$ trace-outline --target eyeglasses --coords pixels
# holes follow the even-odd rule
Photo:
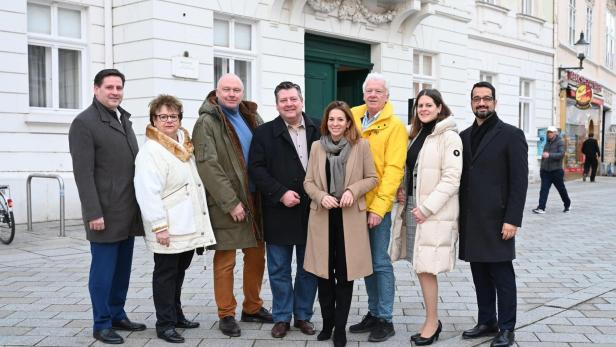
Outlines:
[[[491,96],[486,96],[482,97],[476,96],[471,99],[473,103],[478,103],[482,101],[485,103],[488,103],[494,101],[494,98]]]
[[[179,114],[168,114],[170,115],[164,114],[157,115],[157,116],[160,121],[165,122],[169,121],[172,122],[177,122],[179,119]]]

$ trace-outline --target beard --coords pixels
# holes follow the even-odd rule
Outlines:
[[[479,109],[481,110],[476,110],[473,112],[476,117],[480,119],[484,120],[490,117],[495,114],[495,111],[490,111],[487,109]]]

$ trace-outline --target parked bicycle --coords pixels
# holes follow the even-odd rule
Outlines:
[[[13,201],[10,194],[10,189],[8,185],[2,185],[0,188],[0,241],[5,244],[9,244],[13,241],[15,233],[15,222],[14,215],[12,209],[13,205]]]

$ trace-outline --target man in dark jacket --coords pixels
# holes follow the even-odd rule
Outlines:
[[[492,347],[512,346],[514,342],[514,332],[516,321],[516,290],[515,275],[512,261],[515,257],[515,237],[521,224],[528,183],[528,148],[524,133],[519,129],[501,121],[495,112],[496,102],[494,86],[487,82],[478,82],[473,87],[471,93],[471,104],[475,119],[474,124],[460,134],[463,144],[463,169],[460,187],[460,213],[459,218],[460,228],[459,255],[460,259],[470,262],[476,293],[478,309],[478,324],[470,330],[464,331],[463,338],[474,338],[498,333],[491,343]],[[498,311],[495,307],[498,299]]]
[[[581,150],[585,157],[583,176],[583,181],[586,181],[588,174],[589,170],[591,170],[590,182],[595,182],[595,178],[598,165],[598,161],[600,156],[600,151],[597,140],[594,138],[594,133],[589,133],[589,138],[585,140],[582,146]]]
[[[303,267],[307,235],[310,200],[303,187],[308,159],[312,143],[319,139],[319,131],[309,118],[303,114],[303,100],[300,87],[293,82],[282,82],[275,89],[276,107],[280,116],[256,129],[251,147],[249,169],[250,176],[261,194],[263,210],[264,231],[267,247],[268,270],[273,299],[272,313],[275,324],[270,334],[276,338],[283,338],[289,329],[291,318],[295,317],[294,326],[300,329],[304,334],[312,335],[316,332],[310,320],[312,316],[317,287],[317,280],[315,276],[305,271]],[[294,247],[296,255],[296,278],[293,286],[291,265]]]
[[[91,264],[88,285],[93,308],[94,330],[93,337],[104,343],[116,344],[123,343],[124,339],[113,330],[139,331],[147,329],[144,324],[132,322],[128,319],[124,309],[130,277],[133,253],[134,237],[144,235],[143,227],[133,185],[134,171],[134,161],[138,151],[138,144],[129,119],[130,114],[119,106],[123,99],[124,75],[115,69],[105,69],[97,73],[94,80],[94,98],[92,104],[75,118],[69,130],[69,144],[73,165],[73,170],[82,208],[82,214],[87,236],[91,247]]]
[[[206,190],[210,219],[217,242],[213,262],[215,300],[218,307],[219,328],[223,334],[233,337],[241,336],[241,330],[235,318],[237,304],[233,293],[236,253],[236,249],[241,249],[244,255],[243,262],[243,284],[244,298],[241,320],[245,322],[272,323],[272,317],[268,310],[264,308],[260,295],[265,265],[265,250],[261,228],[260,213],[252,185],[247,176],[247,166],[249,149],[254,130],[263,122],[257,112],[257,104],[249,101],[243,101],[244,87],[239,77],[233,74],[225,74],[218,81],[216,90],[209,93],[199,110],[200,116],[196,122],[193,131],[193,141],[198,171]]]
[[[550,188],[552,184],[556,187],[564,204],[564,213],[569,213],[571,202],[564,184],[564,172],[562,164],[565,152],[564,142],[558,133],[558,129],[551,125],[547,130],[547,141],[544,147],[541,162],[540,172],[541,184],[539,202],[537,208],[533,209],[533,213],[540,214],[544,214]]]

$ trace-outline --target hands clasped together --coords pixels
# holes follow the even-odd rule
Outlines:
[[[330,195],[324,196],[321,201],[321,205],[326,209],[350,207],[354,203],[354,199],[353,195],[350,190],[345,190],[340,199],[340,200]]]

